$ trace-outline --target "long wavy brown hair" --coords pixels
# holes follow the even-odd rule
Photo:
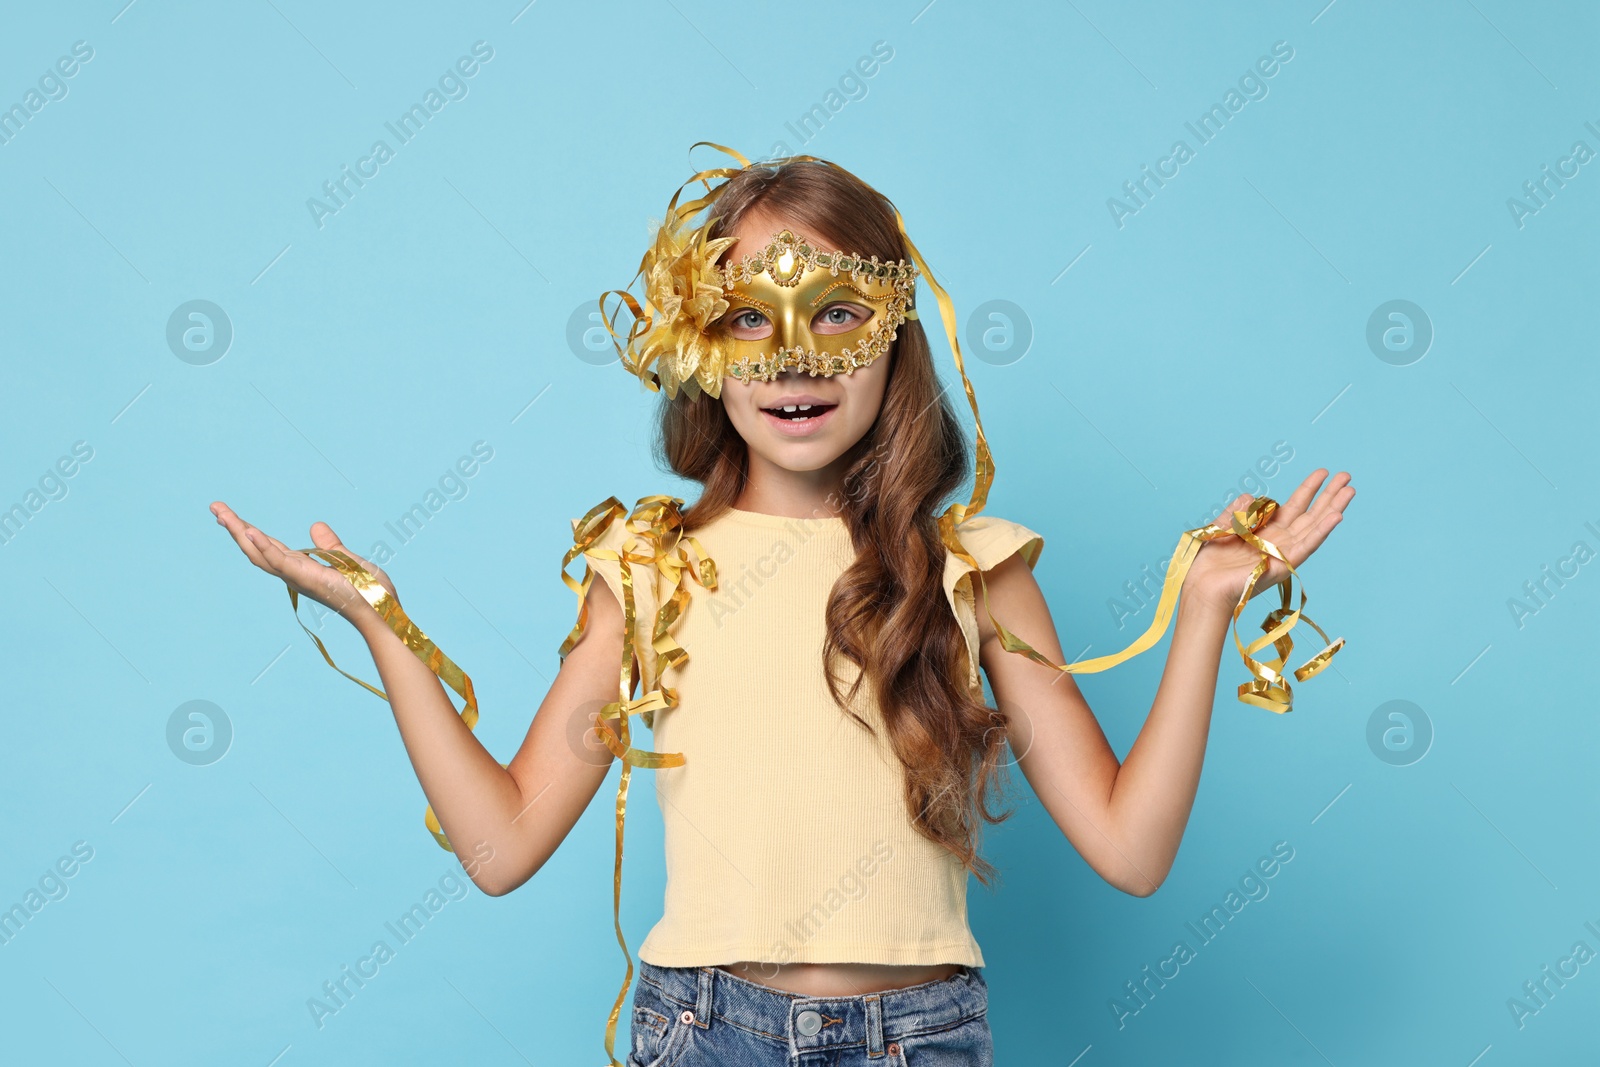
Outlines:
[[[905,769],[905,800],[917,832],[951,851],[987,886],[996,871],[980,854],[980,820],[997,824],[1011,815],[991,808],[1003,785],[1004,716],[967,691],[966,643],[942,588],[946,551],[936,529],[936,512],[963,482],[969,469],[968,444],[936,377],[927,337],[919,320],[898,327],[883,404],[871,429],[848,453],[839,505],[858,557],[836,582],[826,608],[827,637],[822,653],[831,694],[843,710],[870,732],[874,728],[852,708],[863,683],[875,693],[890,746]],[[752,166],[731,177],[715,205],[709,237],[725,236],[753,209],[778,216],[840,249],[885,260],[910,259],[889,200],[847,171],[819,161],[781,160]],[[746,484],[749,454],[719,399],[681,391],[662,405],[656,445],[661,458],[675,473],[702,484],[703,493],[684,515],[686,531],[705,526],[731,508]],[[841,659],[860,668],[847,688],[834,667]]]

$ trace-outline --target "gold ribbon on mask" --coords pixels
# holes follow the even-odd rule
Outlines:
[[[716,589],[716,568],[696,538],[682,533],[681,498],[654,494],[640,499],[631,513],[613,496],[584,514],[575,528],[573,546],[563,555],[561,579],[579,598],[577,622],[558,650],[563,659],[579,641],[588,623],[587,595],[596,573],[586,560],[583,580],[573,579],[566,569],[580,555],[617,562],[623,597],[623,645],[619,669],[618,700],[605,705],[596,718],[594,730],[607,749],[623,763],[615,805],[615,847],[613,881],[614,930],[626,962],[626,974],[605,1028],[605,1048],[611,1067],[621,1067],[614,1054],[615,1035],[620,1012],[633,978],[632,957],[620,924],[620,899],[627,800],[633,767],[671,768],[685,765],[682,753],[663,753],[637,749],[631,744],[629,718],[637,713],[652,730],[654,711],[678,706],[677,690],[659,684],[666,670],[682,665],[689,656],[669,633],[689,602],[691,580],[708,589]],[[634,566],[641,567],[651,582],[658,572],[671,592],[656,613],[650,640],[657,658],[655,670],[639,680],[648,690],[633,698],[634,635],[637,619]],[[598,547],[608,528],[624,516],[625,536],[618,549]],[[608,720],[616,717],[620,729],[614,730]]]
[[[662,252],[660,235],[675,233],[697,215],[715,203],[725,186],[712,186],[713,181],[724,181],[750,166],[750,161],[734,149],[711,142],[698,142],[690,147],[690,152],[702,145],[716,149],[737,161],[740,166],[715,168],[698,172],[682,184],[670,199],[656,241],[643,255],[637,272],[626,288],[601,293],[598,303],[603,324],[611,337],[622,365],[653,391],[660,390],[660,374],[647,368],[652,359],[651,353],[637,353],[638,342],[650,333],[664,313],[647,299],[643,304],[627,289],[647,278],[654,256]],[[615,322],[625,306],[633,319],[625,337],[618,336]],[[705,194],[680,205],[684,192],[697,182],[705,187]],[[702,251],[705,246],[707,229],[703,224],[693,238]],[[607,297],[617,297],[618,304],[607,313]],[[688,380],[692,396],[694,375]],[[809,155],[791,158],[811,160]]]
[[[334,567],[377,612],[380,617],[441,681],[463,698],[464,706],[458,714],[469,730],[474,730],[479,718],[478,706],[471,680],[405,613],[398,602],[371,572],[346,553],[333,549],[312,548],[298,550],[303,554],[320,559]],[[326,662],[338,672],[384,700],[389,700],[385,692],[338,667],[321,641],[298,616],[298,594],[292,585],[287,588],[296,620],[316,644]],[[454,852],[430,804],[425,811],[425,824],[441,848]]]

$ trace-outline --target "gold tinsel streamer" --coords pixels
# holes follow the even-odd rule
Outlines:
[[[1154,616],[1146,631],[1120,652],[1067,664],[1056,664],[1003,626],[993,615],[981,569],[977,570],[985,608],[1005,650],[1065,673],[1097,673],[1115,666],[1148,649],[1162,637],[1175,610],[1185,576],[1204,542],[1234,534],[1262,552],[1231,614],[1233,637],[1252,680],[1238,686],[1238,700],[1279,714],[1292,711],[1292,688],[1282,673],[1294,648],[1290,632],[1301,620],[1315,629],[1327,644],[1292,673],[1301,682],[1318,674],[1345,644],[1344,637],[1329,641],[1326,633],[1302,611],[1306,600],[1302,582],[1299,608],[1290,610],[1291,586],[1299,573],[1276,546],[1255,533],[1280,506],[1270,497],[1260,497],[1242,511],[1232,511],[1229,528],[1212,523],[1182,533],[1169,566]],[[1253,596],[1256,583],[1267,569],[1269,557],[1283,561],[1290,574],[1279,585],[1283,602],[1260,624],[1265,634],[1245,646],[1237,634],[1238,619]],[[1253,655],[1270,643],[1278,654],[1275,659],[1259,660]],[[977,567],[970,557],[958,552],[966,561]]]
[[[595,730],[605,746],[623,762],[615,806],[615,847],[613,881],[614,931],[626,961],[626,974],[605,1027],[605,1048],[611,1067],[621,1067],[614,1055],[615,1029],[633,977],[632,957],[619,922],[626,807],[632,767],[681,767],[685,762],[683,754],[651,752],[634,748],[630,743],[629,717],[637,712],[652,729],[654,711],[677,706],[677,690],[659,685],[664,672],[685,662],[689,655],[669,633],[689,601],[691,579],[707,589],[716,589],[716,567],[695,538],[682,534],[681,498],[657,495],[641,498],[625,521],[626,536],[618,550],[595,547],[612,523],[627,511],[614,496],[591,509],[576,526],[573,545],[562,558],[561,579],[576,593],[579,603],[577,622],[558,650],[563,659],[578,642],[588,623],[587,595],[595,573],[587,562],[581,583],[567,574],[567,567],[580,555],[617,562],[623,594],[623,646],[619,668],[619,700],[606,705],[596,718]],[[632,698],[635,625],[637,614],[633,569],[635,565],[661,573],[671,593],[657,611],[650,639],[657,658],[653,685],[638,698]],[[612,730],[608,718],[619,717],[620,733]],[[651,677],[641,677],[641,685],[650,685]]]
[[[348,554],[334,549],[311,548],[298,550],[303,554],[323,560],[333,566],[377,612],[382,619],[440,680],[464,699],[464,706],[458,714],[470,730],[475,729],[479,716],[477,702],[470,677],[451,660],[411,621],[398,602],[372,574]],[[298,593],[291,585],[287,588],[296,620],[316,644],[326,662],[338,672],[386,701],[387,693],[338,667],[321,641],[298,617]],[[441,848],[454,852],[430,804],[425,811],[425,824]]]

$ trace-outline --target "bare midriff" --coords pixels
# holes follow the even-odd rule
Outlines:
[[[960,964],[909,965],[890,965],[843,963],[799,963],[783,964],[742,961],[723,965],[719,968],[739,978],[780,991],[815,997],[840,997],[893,990],[952,977],[963,969]]]

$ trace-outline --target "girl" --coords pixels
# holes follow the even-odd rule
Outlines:
[[[1283,605],[1243,656],[1257,679],[1240,687],[1241,700],[1288,711],[1287,632],[1302,616],[1289,612],[1289,578],[1329,535],[1355,493],[1347,473],[1312,472],[1283,505],[1242,495],[1212,525],[1182,535],[1151,630],[1121,654],[1067,666],[1033,568],[1043,539],[1020,524],[980,514],[993,472],[980,421],[976,426],[976,479],[970,502],[938,511],[968,470],[967,442],[938,382],[915,301],[915,278],[928,272],[889,201],[845,170],[808,156],[754,165],[697,174],[707,193],[670,210],[641,268],[646,299],[613,293],[636,317],[619,349],[623,366],[663,391],[658,446],[670,468],[704,487],[694,505],[649,496],[631,513],[611,499],[574,522],[572,559],[585,556],[579,615],[557,675],[515,757],[503,768],[473,736],[474,700],[459,717],[434,672],[443,658],[401,614],[393,583],[319,522],[309,532],[331,568],[248,525],[220,501],[211,509],[254,565],[346,617],[367,641],[412,764],[446,836],[470,848],[469,876],[489,895],[506,894],[539,871],[589,804],[617,755],[624,761],[617,806],[617,893],[629,771],[657,766],[668,874],[664,914],[642,944],[629,1065],[991,1064],[982,956],[966,924],[967,874],[989,881],[978,830],[991,821],[1006,747],[1067,840],[1109,884],[1140,897],[1154,892],[1170,871],[1197,789],[1228,625],[1257,591],[1281,583]],[[1104,669],[1151,645],[1176,615],[1164,676],[1138,739],[1120,764],[1068,672]],[[948,297],[929,274],[974,416]],[[632,747],[628,719],[637,712],[651,725],[659,753]],[[1336,641],[1294,673],[1309,678],[1339,649]],[[609,1062],[620,1004],[605,1028]],[[1251,657],[1275,640],[1279,660]],[[998,707],[983,700],[981,665]]]

